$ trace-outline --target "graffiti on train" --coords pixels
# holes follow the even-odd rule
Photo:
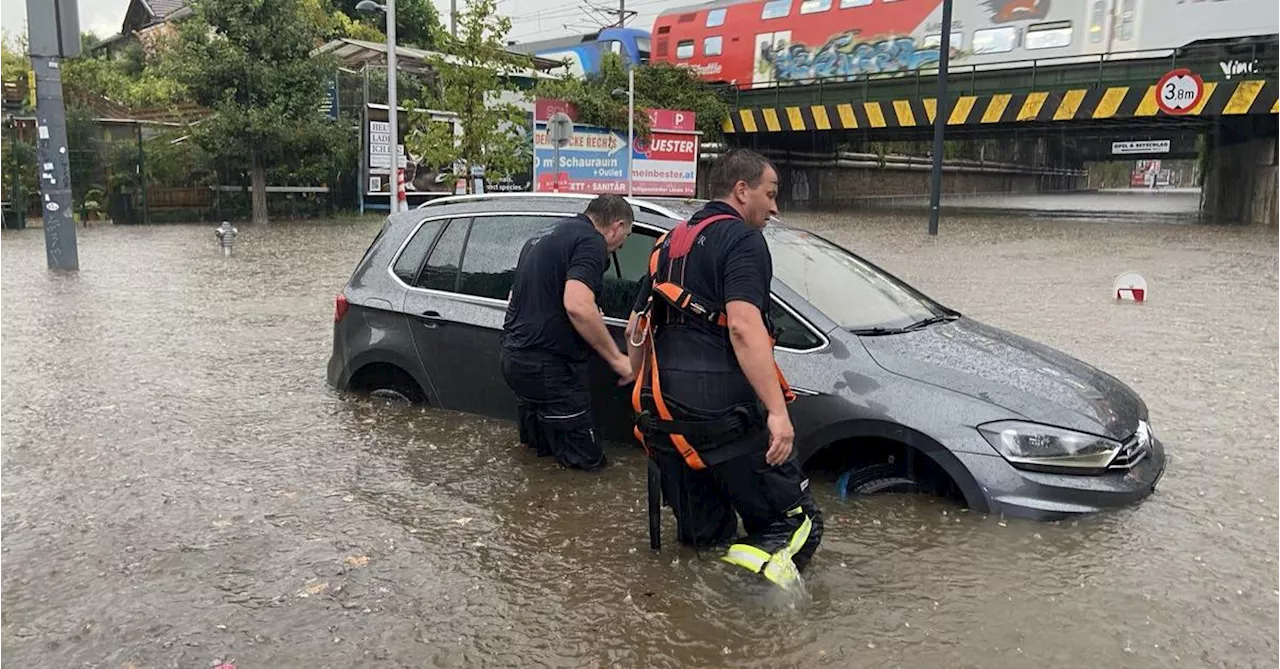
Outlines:
[[[905,36],[890,37],[874,40],[858,40],[856,31],[850,31],[832,37],[822,46],[816,49],[801,43],[789,43],[785,40],[763,41],[759,46],[757,69],[762,74],[772,74],[775,80],[795,80],[899,73],[913,71],[937,62],[940,57],[939,49],[935,47],[925,49],[919,48],[913,38]]]

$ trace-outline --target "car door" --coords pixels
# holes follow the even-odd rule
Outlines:
[[[417,286],[408,291],[403,311],[409,316],[417,350],[442,408],[508,419],[514,419],[514,398],[502,378],[499,357],[502,328],[517,261],[523,242],[561,217],[549,214],[485,214],[451,219],[431,250]]]
[[[603,285],[603,294],[596,299],[603,313],[610,332],[622,351],[626,352],[625,327],[637,295],[639,283],[646,273],[649,254],[658,235],[657,231],[637,223],[623,246],[611,255],[609,266],[606,270]],[[592,354],[589,364],[589,379],[597,432],[606,440],[625,443],[632,442],[633,413],[631,403],[631,386],[621,387],[617,385],[618,378],[606,362]]]

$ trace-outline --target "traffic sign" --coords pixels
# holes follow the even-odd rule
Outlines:
[[[1158,107],[1167,114],[1174,115],[1183,115],[1188,113],[1200,103],[1204,94],[1204,84],[1200,76],[1185,68],[1181,68],[1170,71],[1160,78],[1157,84],[1155,93]]]
[[[1113,293],[1116,301],[1132,301],[1138,303],[1144,303],[1149,295],[1147,283],[1141,275],[1133,272],[1127,272],[1117,278],[1113,286]]]

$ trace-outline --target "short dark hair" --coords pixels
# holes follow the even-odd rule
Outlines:
[[[602,194],[593,199],[584,212],[596,225],[607,225],[618,220],[624,220],[629,226],[634,220],[634,212],[630,203],[623,196],[612,194]]]
[[[739,148],[729,151],[714,162],[710,169],[708,180],[708,190],[711,198],[716,199],[728,196],[739,181],[743,181],[753,188],[758,185],[767,168],[777,169],[772,162],[758,153],[749,149]]]

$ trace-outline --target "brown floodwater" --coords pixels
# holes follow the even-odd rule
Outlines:
[[[332,327],[332,300],[381,224],[375,220],[241,226],[234,257],[218,255],[210,226],[99,227],[79,230],[81,271],[69,276],[46,271],[41,230],[4,231],[2,239],[2,606],[3,661],[17,667],[207,667],[225,660],[239,667],[811,667],[1274,667],[1277,661],[1277,424],[1277,229],[991,215],[944,217],[940,236],[929,239],[919,213],[784,214],[785,220],[821,231],[968,316],[1060,348],[1121,378],[1143,396],[1171,461],[1157,493],[1139,505],[1077,521],[1041,524],[967,512],[949,501],[907,495],[841,500],[833,494],[833,476],[814,472],[814,489],[828,524],[801,602],[781,602],[749,584],[713,556],[675,548],[669,516],[662,555],[648,551],[643,456],[631,447],[611,446],[612,467],[596,475],[561,470],[519,448],[510,423],[337,393],[324,384]],[[1114,277],[1130,269],[1147,277],[1149,303],[1118,305],[1109,297]]]

